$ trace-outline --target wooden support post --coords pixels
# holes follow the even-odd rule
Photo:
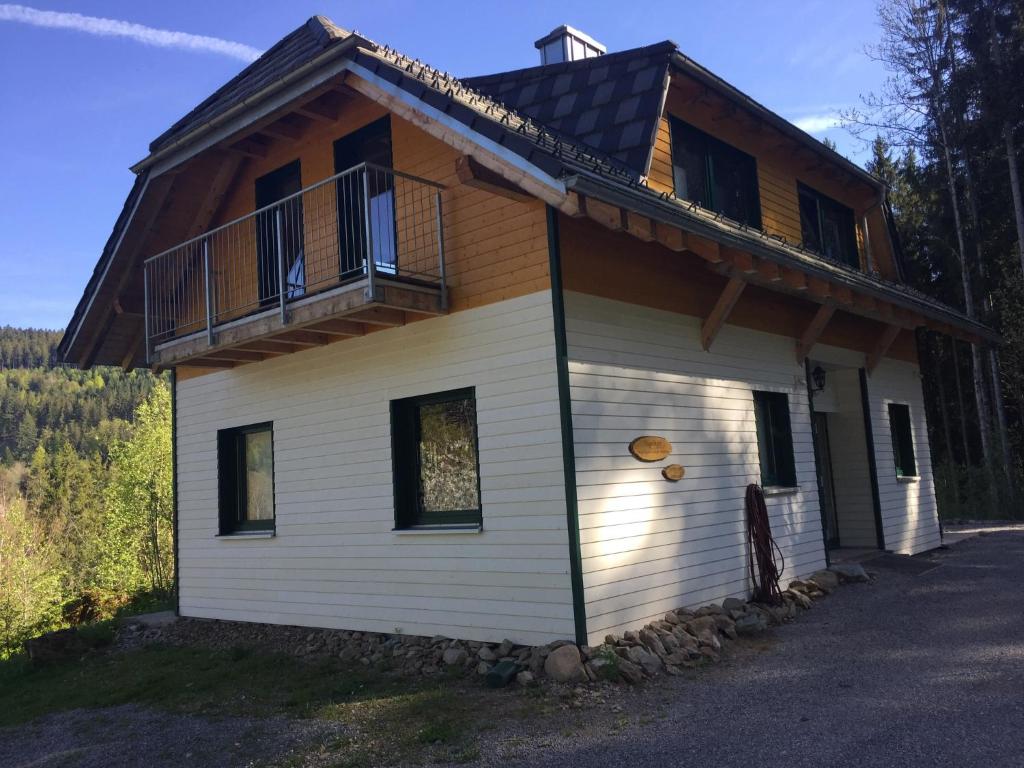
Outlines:
[[[801,364],[810,354],[812,348],[816,344],[835,311],[836,307],[831,304],[822,304],[804,331],[796,346],[796,361]]]
[[[868,373],[873,372],[889,349],[901,330],[900,326],[892,325],[888,325],[873,349],[866,357],[866,363],[865,367]]]
[[[745,281],[737,276],[732,276],[723,290],[709,316],[702,325],[701,336],[703,350],[709,351],[720,330],[734,307],[746,285]]]

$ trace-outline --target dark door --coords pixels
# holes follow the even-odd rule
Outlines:
[[[829,437],[828,422],[828,414],[823,412],[814,412],[813,417],[813,435],[819,486],[822,492],[822,501],[823,505],[822,514],[826,540],[829,547],[839,547],[838,521]]]
[[[378,270],[394,273],[396,269],[395,199],[393,178],[390,173],[370,168],[341,176],[337,183],[339,226],[340,273],[343,278],[362,273],[367,257],[371,253]],[[334,142],[335,173],[340,173],[366,162],[387,169],[392,168],[392,152],[390,118],[386,116]]]
[[[260,211],[256,216],[257,289],[260,307],[279,301],[281,289],[279,275],[282,270],[285,275],[287,298],[304,295],[305,289],[303,234],[303,209],[301,192],[301,170],[299,161],[295,161],[257,179],[255,183],[256,208]],[[268,206],[274,206],[265,211],[259,210]],[[283,255],[283,264],[278,263]]]

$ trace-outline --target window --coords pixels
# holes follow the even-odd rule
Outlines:
[[[297,160],[255,180],[255,200],[257,210],[274,206],[256,214],[257,290],[260,307],[280,301],[279,273],[285,273],[287,298],[296,298],[305,294],[304,244],[303,239],[303,197],[298,194],[301,190],[301,168]],[[283,259],[283,265],[279,265],[279,259]],[[275,205],[286,198],[285,202]]]
[[[392,402],[392,429],[397,528],[451,525],[481,525],[481,516],[475,391],[471,388]]]
[[[671,121],[671,143],[675,192],[678,197],[696,202],[703,207],[720,213],[736,221],[761,229],[761,218],[756,163],[754,158],[673,117]]]
[[[798,188],[802,237],[805,245],[809,248],[832,259],[856,268],[861,267],[857,246],[853,210],[805,185],[799,183]]]
[[[757,437],[760,458],[762,487],[797,487],[788,400],[787,394],[773,392],[753,391]]]
[[[241,532],[273,530],[275,525],[273,447],[272,423],[266,423],[244,427],[218,431],[219,496],[220,506],[220,534]]]
[[[896,473],[898,477],[916,477],[917,473],[911,426],[909,405],[892,403],[888,407]]]

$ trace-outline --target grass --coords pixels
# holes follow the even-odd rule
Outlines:
[[[35,669],[21,656],[0,663],[0,727],[17,725],[47,714],[81,708],[99,708],[133,704],[210,717],[236,714],[320,719],[348,724],[352,735],[321,746],[329,764],[352,767],[426,759],[468,763],[479,753],[478,736],[497,720],[520,719],[547,712],[550,703],[526,691],[488,691],[475,680],[418,680],[387,675],[331,659],[308,663],[288,656],[259,653],[239,648],[225,651],[152,646],[131,652],[94,654],[80,661]]]

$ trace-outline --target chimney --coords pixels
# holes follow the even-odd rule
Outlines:
[[[596,57],[606,53],[606,47],[581,31],[567,25],[561,25],[553,30],[548,34],[535,42],[535,47],[540,50],[542,65],[546,65]]]

